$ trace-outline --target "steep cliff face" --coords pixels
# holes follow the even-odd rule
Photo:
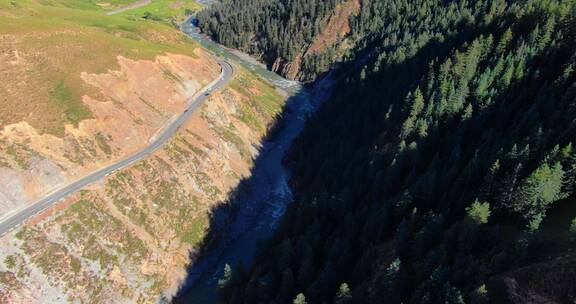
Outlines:
[[[351,31],[350,22],[350,18],[358,13],[360,9],[360,5],[359,0],[347,0],[337,6],[327,17],[322,20],[319,32],[305,48],[299,51],[293,60],[288,60],[281,57],[276,58],[271,67],[271,70],[289,79],[310,80],[315,73],[323,72],[327,70],[331,63],[339,57],[349,48],[351,43],[347,39]],[[318,71],[312,70],[312,64],[318,64]],[[314,62],[322,60],[326,62]],[[319,58],[326,57],[323,59]]]
[[[153,302],[162,292],[174,290],[183,277],[195,244],[202,239],[211,206],[226,200],[229,191],[250,172],[251,165],[267,126],[281,107],[284,98],[276,90],[241,69],[228,88],[214,93],[177,134],[162,148],[145,159],[72,196],[29,222],[22,228],[2,238],[2,250],[0,257],[0,299],[4,302],[20,303],[65,301],[128,302]],[[93,75],[94,79],[106,79],[113,76]],[[110,147],[113,152],[118,150],[112,139]]]
[[[280,57],[277,57],[274,61],[270,69],[276,73],[277,73],[288,79],[294,80],[299,78],[300,71],[302,59],[302,55],[300,53],[294,60],[290,61]]]

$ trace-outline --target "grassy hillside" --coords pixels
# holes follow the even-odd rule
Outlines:
[[[109,10],[119,8],[134,2],[134,0],[111,0],[107,1],[87,0],[37,0],[36,2],[43,5],[56,6],[60,6],[78,9],[95,10]],[[16,2],[15,0],[10,2]],[[17,1],[19,3],[21,2]]]
[[[194,56],[193,52],[196,45],[192,41],[169,25],[144,19],[129,19],[124,16],[106,16],[106,9],[119,7],[131,1],[126,0],[110,1],[104,4],[91,0],[80,1],[60,0],[30,0],[18,1],[0,0],[0,64],[6,67],[0,73],[0,127],[25,120],[42,133],[62,134],[65,124],[77,124],[80,120],[91,117],[91,112],[80,102],[83,94],[97,95],[94,89],[84,84],[80,77],[82,72],[97,73],[116,68],[118,55],[134,59],[152,58],[157,55],[167,52],[178,53]],[[167,5],[162,14],[167,16],[175,11],[168,1],[153,2],[153,7],[158,8]]]
[[[138,8],[133,9],[119,14],[133,20],[137,20],[143,18],[156,21],[169,22],[173,23],[183,21],[188,12],[201,10],[202,6],[194,0],[153,0],[151,4]]]

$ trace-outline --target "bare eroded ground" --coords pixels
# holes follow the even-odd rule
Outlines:
[[[240,179],[248,175],[266,126],[281,107],[282,97],[276,94],[273,88],[241,70],[228,88],[214,93],[177,134],[163,147],[145,160],[109,176],[101,183],[91,186],[28,222],[25,227],[1,238],[0,267],[0,301],[17,303],[95,300],[99,302],[114,303],[154,302],[161,292],[174,290],[185,275],[186,264],[190,262],[189,253],[203,236],[210,207],[227,199],[229,191],[235,188]]]
[[[70,124],[66,125],[63,136],[39,133],[27,120],[5,126],[0,132],[0,155],[3,165],[0,169],[0,179],[5,180],[0,185],[0,215],[19,208],[34,201],[55,188],[78,178],[92,171],[127,155],[145,146],[150,138],[163,127],[173,115],[182,111],[189,97],[219,74],[218,65],[205,53],[198,48],[196,58],[180,55],[169,54],[156,57],[155,61],[147,60],[132,60],[122,57],[117,57],[119,69],[99,74],[81,73],[80,78],[97,92],[96,97],[84,95],[81,100],[92,113],[92,117],[81,121],[77,127]]]

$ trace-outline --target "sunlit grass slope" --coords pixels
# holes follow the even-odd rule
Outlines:
[[[202,7],[199,3],[194,0],[152,0],[151,4],[131,10],[121,13],[124,16],[134,20],[142,18],[147,18],[154,20],[168,22],[178,22],[182,21],[186,15],[187,11],[199,11]]]
[[[126,16],[106,16],[106,11],[133,2],[128,0],[118,0],[103,2],[92,0],[0,0],[0,67],[0,119],[0,128],[12,123],[27,121],[41,133],[62,134],[65,124],[75,124],[84,119],[92,116],[81,100],[81,96],[87,94],[97,97],[97,92],[80,79],[81,72],[98,73],[117,68],[117,55],[135,59],[152,59],[157,55],[167,52],[184,54],[194,56],[193,50],[197,45],[176,29],[166,24],[140,18],[126,18]],[[156,1],[152,5],[159,5]]]

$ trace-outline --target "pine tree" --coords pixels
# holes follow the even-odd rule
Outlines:
[[[562,162],[562,166],[566,171],[563,183],[563,191],[568,195],[574,195],[576,191],[576,153],[572,150],[572,145],[570,142],[562,151],[562,156],[563,160]]]
[[[334,300],[335,304],[351,304],[352,302],[352,297],[351,292],[347,284],[346,283],[342,283],[339,288],[339,290]]]
[[[224,271],[223,275],[221,279],[219,279],[218,284],[219,287],[222,288],[226,287],[229,282],[231,281],[232,277],[232,270],[230,265],[229,264],[225,264]]]
[[[504,33],[500,39],[496,48],[496,52],[499,54],[503,54],[507,49],[509,44],[512,39],[513,35],[512,31],[509,27]]]
[[[449,304],[465,304],[462,294],[459,289],[448,285],[445,288],[445,292],[442,303]]]
[[[485,284],[483,284],[477,288],[471,293],[470,298],[471,299],[470,304],[488,304],[489,302],[488,292]]]
[[[223,298],[227,298],[230,297],[232,288],[233,288],[232,283],[232,276],[233,276],[231,267],[229,264],[225,264],[224,268],[224,272],[222,276],[218,281],[218,292],[219,296]]]
[[[468,217],[475,223],[478,224],[483,224],[487,223],[491,212],[490,209],[490,204],[487,202],[481,202],[476,199],[474,203],[468,207],[466,209]]]
[[[518,196],[513,203],[514,210],[519,213],[531,222],[530,227],[537,228],[541,220],[544,213],[550,204],[563,197],[562,191],[562,184],[564,172],[559,162],[551,166],[545,163],[532,172],[523,182]]]
[[[576,234],[576,216],[571,222],[569,227],[569,231],[574,234]]]
[[[306,299],[304,295],[305,294],[299,293],[296,297],[293,302],[293,304],[307,304]]]

